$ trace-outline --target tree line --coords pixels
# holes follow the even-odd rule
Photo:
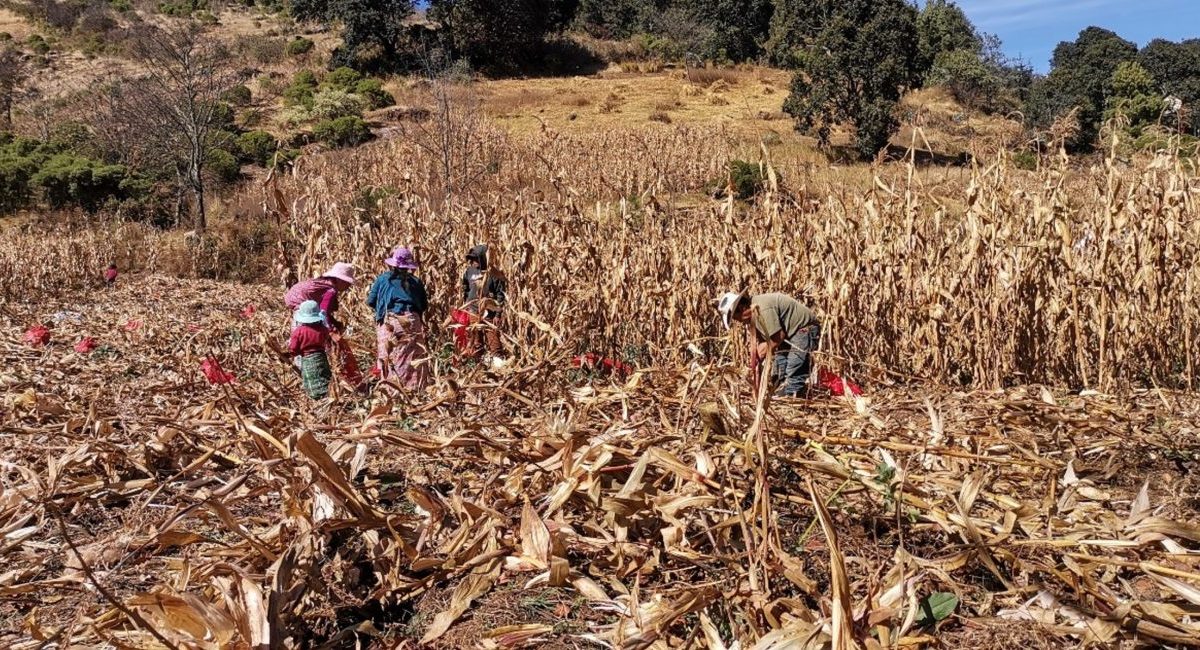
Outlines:
[[[874,157],[897,127],[896,107],[904,92],[926,86],[944,86],[967,108],[1019,117],[1032,129],[1046,129],[1061,119],[1071,120],[1066,145],[1077,152],[1094,146],[1102,124],[1117,117],[1125,121],[1132,139],[1173,132],[1194,135],[1200,123],[1188,114],[1200,94],[1200,39],[1177,43],[1158,39],[1141,48],[1106,29],[1090,27],[1055,49],[1049,75],[1036,75],[1028,63],[1005,57],[998,37],[979,31],[952,0],[929,0],[919,8],[907,0],[511,0],[501,3],[484,0],[429,0],[424,22],[413,20],[416,7],[411,0],[291,0],[291,12],[300,21],[337,21],[344,26],[344,39],[333,64],[372,70],[407,71],[420,68],[423,54],[435,49],[484,72],[499,75],[541,73],[547,64],[562,63],[561,34],[573,31],[595,38],[634,41],[649,55],[672,61],[759,62],[797,71],[784,109],[825,146],[836,125],[853,127],[853,149],[862,158]]]
[[[1100,141],[1104,124],[1121,130],[1125,142],[1142,149],[1194,143],[1200,124],[1192,110],[1200,95],[1200,41],[1153,40],[1142,48],[1109,30],[1091,26],[1055,49],[1049,74],[1037,76],[1027,64],[1004,57],[997,37],[979,31],[951,0],[929,0],[919,9],[905,0],[508,0],[429,0],[421,21],[411,0],[292,0],[284,7],[297,21],[335,25],[343,38],[325,73],[302,70],[281,93],[287,124],[312,126],[307,140],[279,141],[268,132],[241,127],[234,113],[252,97],[227,48],[196,25],[166,32],[148,25],[127,35],[127,48],[142,72],[91,94],[83,121],[43,120],[42,134],[12,135],[12,106],[33,62],[11,45],[0,46],[0,211],[43,205],[94,211],[114,206],[167,224],[191,220],[196,230],[204,229],[206,189],[237,180],[240,164],[268,165],[289,161],[305,141],[320,141],[331,147],[355,146],[371,137],[362,114],[395,101],[369,73],[430,72],[430,63],[494,75],[546,73],[547,62],[568,65],[588,56],[588,38],[636,44],[639,54],[676,62],[763,63],[796,71],[784,107],[800,129],[830,147],[835,130],[849,127],[851,151],[863,160],[877,156],[899,125],[898,102],[905,92],[928,85],[946,88],[967,108],[1021,119],[1033,133],[1046,133],[1072,151],[1086,151]],[[313,44],[298,37],[286,47],[302,56]]]

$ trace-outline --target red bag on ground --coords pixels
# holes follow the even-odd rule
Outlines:
[[[364,378],[352,348],[346,339],[342,338],[332,344],[336,351],[342,377],[350,384],[356,387],[360,386],[363,382]]]
[[[75,345],[74,350],[78,353],[83,354],[87,354],[93,351],[97,346],[97,342],[95,338],[91,337],[84,337]]]
[[[450,316],[451,323],[450,328],[453,334],[455,350],[457,354],[464,356],[469,356],[472,354],[469,328],[473,320],[473,316],[470,312],[460,309],[453,309]]]
[[[256,308],[254,304],[249,303],[241,310],[240,315],[243,319],[248,320],[252,319],[256,313]]]
[[[611,374],[615,373],[619,376],[626,376],[632,372],[632,368],[628,365],[618,360],[606,357],[602,357],[596,353],[590,352],[585,354],[574,357],[572,361],[572,366],[576,368],[582,368],[600,372],[604,374]]]
[[[843,396],[848,393],[854,396],[858,396],[862,395],[863,391],[857,384],[837,375],[825,368],[818,369],[818,375],[817,384],[829,391],[834,396]]]
[[[234,375],[223,370],[218,361],[212,357],[208,357],[201,363],[201,371],[210,384],[217,385],[232,383],[235,379]]]
[[[24,334],[23,341],[34,347],[42,347],[48,344],[51,338],[50,330],[43,325],[37,325],[29,328]]]

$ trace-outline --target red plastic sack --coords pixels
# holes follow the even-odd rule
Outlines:
[[[23,341],[34,347],[42,347],[48,344],[51,338],[50,330],[43,325],[37,325],[29,328],[24,334]]]
[[[818,385],[826,389],[834,396],[844,396],[848,393],[854,396],[860,396],[863,392],[861,388],[855,383],[843,378],[824,368],[818,369]]]
[[[235,379],[234,375],[223,370],[218,361],[212,357],[208,357],[201,363],[201,371],[210,384],[217,385],[232,383]]]
[[[91,337],[84,337],[74,346],[74,350],[78,353],[83,354],[88,354],[94,350],[97,346],[97,342],[95,338]]]
[[[341,372],[343,379],[353,386],[358,387],[363,383],[364,379],[357,360],[348,341],[343,338],[334,343],[334,347],[337,353]]]
[[[451,323],[450,328],[453,334],[455,351],[460,355],[469,355],[471,352],[471,345],[469,328],[474,317],[471,313],[465,310],[455,309],[450,314]]]
[[[253,303],[249,303],[241,310],[240,315],[243,319],[248,320],[252,319],[256,313],[256,307]]]
[[[575,357],[572,362],[573,367],[586,369],[600,372],[604,374],[616,374],[620,376],[625,376],[631,373],[632,369],[629,365],[617,360],[606,357],[602,357],[596,353],[591,352]]]

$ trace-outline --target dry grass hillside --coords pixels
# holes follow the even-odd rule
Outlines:
[[[782,108],[791,78],[787,71],[749,66],[730,68],[664,68],[660,65],[615,63],[589,76],[483,80],[474,85],[487,116],[495,123],[515,133],[547,128],[567,133],[587,133],[644,124],[720,127],[739,137],[752,153],[761,141],[772,147],[781,161],[823,166],[811,139],[796,133]],[[262,10],[227,6],[217,13],[210,31],[231,47],[249,75],[246,85],[254,92],[254,124],[286,139],[289,134],[276,122],[283,109],[278,100],[279,91],[299,69],[321,70],[338,41],[335,32],[309,29]],[[57,33],[11,9],[0,8],[0,32],[8,32],[18,44],[37,34],[49,37],[53,48],[32,69],[23,90],[35,100],[25,112],[18,107],[17,120],[23,131],[43,134],[49,121],[71,119],[88,110],[89,97],[99,85],[137,74],[137,65],[120,53],[91,51],[78,35]],[[944,92],[936,89],[915,92],[903,100],[900,116],[904,126],[892,141],[898,151],[911,147],[924,150],[940,163],[961,161],[961,154],[974,150],[992,151],[1014,143],[1020,135],[1016,122],[965,111]],[[420,107],[425,100],[416,79],[395,78],[385,85],[403,107]],[[264,56],[290,38],[301,37],[314,41],[314,51],[299,57]],[[383,110],[371,116],[374,129],[385,132],[402,124],[395,111]],[[163,23],[163,16],[138,10],[135,14],[116,14],[118,27],[139,22]],[[834,131],[834,145],[845,144],[849,135]]]

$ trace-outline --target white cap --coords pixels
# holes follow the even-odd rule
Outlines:
[[[741,299],[745,296],[745,291],[740,292],[729,292],[725,294],[719,299],[717,310],[721,313],[724,326],[728,330],[731,325],[731,320],[733,313]]]

